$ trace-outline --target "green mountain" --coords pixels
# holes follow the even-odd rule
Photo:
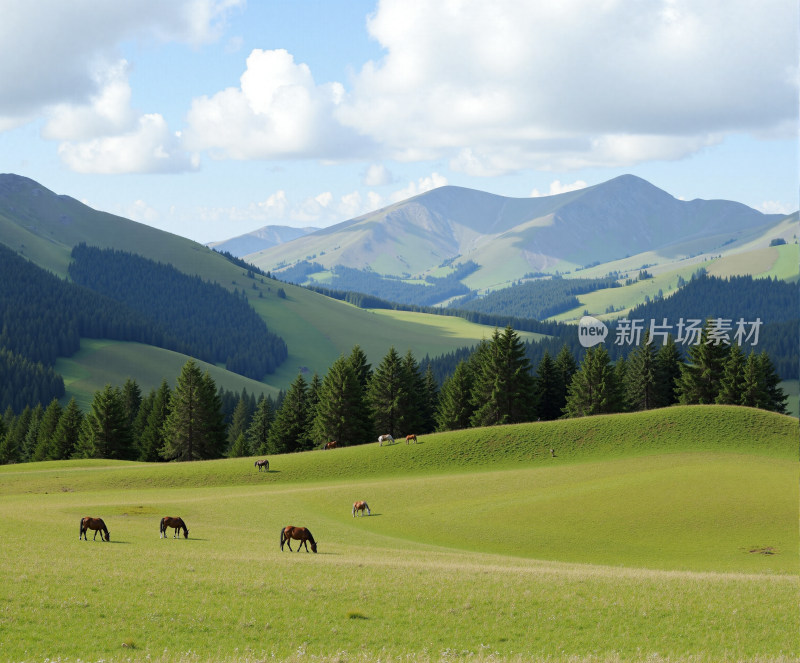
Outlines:
[[[767,247],[772,239],[796,240],[797,224],[787,223],[785,215],[766,215],[737,202],[718,200],[681,201],[640,178],[628,175],[577,191],[539,198],[510,198],[453,186],[442,187],[377,211],[246,256],[248,261],[266,270],[280,270],[305,260],[318,263],[318,273],[307,278],[338,287],[329,270],[346,267],[394,277],[417,278],[445,275],[458,265],[471,261],[479,266],[461,280],[468,288],[479,292],[506,287],[533,274],[574,274],[576,270],[647,254],[649,264],[671,264],[703,254],[708,256]]]
[[[401,353],[409,349],[419,358],[442,354],[491,336],[491,328],[441,316],[388,311],[372,312],[258,275],[199,243],[120,217],[91,209],[69,196],[58,195],[29,179],[10,174],[0,175],[0,242],[36,265],[66,279],[72,248],[79,243],[140,255],[154,261],[169,264],[181,272],[216,284],[245,298],[272,331],[288,344],[288,358],[274,373],[257,382],[227,371],[220,365],[214,366],[216,382],[235,392],[245,388],[252,393],[260,388],[269,393],[288,386],[299,372],[323,375],[340,354],[349,352],[358,343],[375,365],[393,344]],[[88,393],[107,382],[121,385],[127,377],[136,378],[143,390],[158,386],[162,377],[173,382],[187,356],[139,343],[82,342],[78,354],[58,360],[57,366],[65,378],[67,397],[75,395],[84,403]]]

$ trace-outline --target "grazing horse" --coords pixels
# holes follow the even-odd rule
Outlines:
[[[417,438],[415,434],[410,434],[406,436],[406,444],[413,440],[413,441],[416,445],[417,441]]]
[[[259,460],[255,461],[254,466],[258,468],[259,471],[262,471],[262,469],[265,469],[268,473],[269,469],[269,461],[266,459],[262,460]]]
[[[365,509],[370,516],[372,514],[368,505],[365,501],[356,501],[353,505],[352,513],[354,518],[357,511],[360,511],[360,515],[362,516]]]
[[[339,444],[338,441],[330,441],[325,444],[324,449],[332,449],[339,448]]]
[[[188,529],[181,517],[163,517],[160,522],[160,538],[166,538],[166,532],[167,528],[174,528],[174,538],[179,538],[179,529],[183,529],[184,538],[188,539]]]
[[[281,530],[280,541],[281,550],[283,551],[284,544],[288,545],[290,551],[293,551],[290,544],[291,539],[299,540],[301,542],[297,551],[299,552],[301,547],[305,546],[306,552],[308,552],[308,542],[310,542],[313,553],[317,553],[317,545],[310,531],[304,527],[297,527],[289,525]]]
[[[394,438],[389,434],[383,434],[385,435],[380,435],[378,439],[379,445],[380,446],[382,446],[383,442],[392,443],[394,442]]]
[[[109,532],[104,522],[101,518],[83,517],[80,521],[79,541],[82,538],[87,541],[87,529],[95,530],[93,539],[94,541],[99,530],[101,534],[101,540],[110,541],[110,537]]]

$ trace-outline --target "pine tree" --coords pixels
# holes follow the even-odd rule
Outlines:
[[[122,394],[123,406],[125,411],[129,429],[132,431],[134,422],[138,414],[142,401],[141,389],[134,379],[128,377],[122,387]]]
[[[252,455],[252,452],[246,437],[242,431],[236,438],[231,446],[228,456],[231,457],[246,457]]]
[[[74,456],[81,458],[104,458],[124,460],[131,459],[131,449],[130,431],[120,389],[107,384],[103,390],[95,393],[90,410],[84,418]]]
[[[763,350],[758,356],[758,360],[766,397],[763,407],[768,410],[783,414],[787,413],[786,401],[788,397],[780,386],[781,380],[769,355]]]
[[[645,334],[643,343],[635,348],[629,355],[627,365],[627,375],[624,382],[627,402],[631,410],[635,411],[648,410],[658,406],[657,364],[656,351],[649,339],[649,329]]]
[[[557,419],[561,416],[563,405],[561,391],[561,379],[554,361],[546,349],[536,369],[535,386],[538,418],[545,421]]]
[[[53,437],[59,421],[63,413],[63,409],[57,399],[53,399],[44,412],[40,424],[37,434],[37,442],[31,460],[36,461],[41,461],[56,458]]]
[[[359,345],[355,345],[350,353],[349,360],[358,379],[364,394],[367,392],[367,386],[372,375],[372,369],[365,354]]]
[[[719,392],[721,378],[728,350],[726,346],[722,344],[709,343],[709,331],[710,325],[706,324],[703,329],[699,343],[690,347],[689,352],[688,363],[681,365],[681,375],[677,384],[678,401],[683,404],[713,404]]]
[[[367,394],[375,427],[380,434],[389,434],[396,438],[404,428],[403,405],[406,400],[404,373],[402,361],[395,348],[391,347],[370,379],[368,386]]]
[[[14,417],[8,409],[4,415],[4,419],[7,423],[7,431],[0,447],[0,463],[6,464],[18,462],[22,462],[22,447],[24,438],[27,432],[28,425],[32,417],[32,409],[27,405],[18,416]]]
[[[142,431],[138,439],[137,451],[138,460],[146,462],[155,462],[161,460],[161,451],[165,445],[164,432],[164,426],[169,412],[172,392],[166,380],[162,379],[160,386],[155,392],[149,412]]]
[[[307,394],[308,386],[302,375],[298,374],[286,394],[273,422],[269,432],[267,453],[278,454],[303,450],[311,447],[309,436],[309,422],[307,418]]]
[[[437,409],[439,397],[439,389],[430,363],[428,363],[423,377],[423,422],[421,428],[421,433],[429,433],[434,431],[436,427],[435,413]]]
[[[78,440],[84,416],[77,404],[75,398],[71,398],[61,416],[53,436],[53,444],[52,451],[54,459],[67,459],[71,457],[77,445]]]
[[[714,401],[719,404],[740,404],[744,387],[744,367],[746,358],[738,344],[734,344],[730,348],[721,379],[719,393]]]
[[[321,385],[312,430],[312,438],[319,444],[334,440],[344,446],[363,443],[368,441],[362,437],[363,433],[359,412],[363,407],[360,383],[351,363],[346,357],[340,356],[329,369]]]
[[[762,408],[767,401],[767,395],[763,378],[763,374],[756,354],[752,351],[746,358],[743,370],[743,378],[742,391],[739,403],[744,406]]]
[[[266,454],[268,447],[268,439],[269,431],[275,416],[274,406],[270,396],[262,396],[259,400],[249,428],[247,432],[247,439],[252,452],[258,454]]]
[[[245,433],[249,426],[251,415],[248,400],[246,396],[239,399],[234,409],[232,417],[231,423],[228,427],[227,434],[227,439],[231,447],[241,435]]]
[[[23,462],[30,462],[38,439],[38,431],[44,411],[41,404],[37,404],[31,411],[29,420],[27,423],[27,429],[22,434],[20,450],[20,460]]]
[[[580,417],[613,412],[613,406],[616,399],[617,389],[614,370],[607,351],[604,346],[600,345],[587,349],[579,369],[574,375],[570,384],[565,411],[569,417]]]
[[[530,363],[526,355],[524,345],[511,326],[507,326],[502,333],[495,329],[492,339],[482,357],[476,374],[472,400],[475,411],[471,420],[472,426],[484,426],[529,421],[535,418],[536,407],[533,377],[530,372]]]
[[[555,359],[555,367],[559,386],[557,399],[553,409],[557,408],[559,412],[563,412],[566,404],[568,389],[574,375],[578,369],[578,363],[567,345],[564,344]]]
[[[225,442],[224,423],[221,400],[214,383],[209,373],[202,375],[194,360],[189,359],[184,366],[171,396],[170,409],[162,430],[164,441],[160,454],[166,459],[185,461],[221,457]]]
[[[683,363],[681,353],[670,333],[666,342],[656,353],[655,370],[656,385],[655,392],[655,407],[667,407],[678,402],[676,387],[681,374],[681,367]]]
[[[473,375],[468,363],[462,360],[457,365],[453,374],[444,381],[439,395],[439,399],[436,416],[436,431],[458,430],[468,428],[474,409],[472,402]]]
[[[307,411],[307,418],[309,430],[308,440],[312,449],[315,445],[315,439],[312,432],[311,432],[316,415],[316,411],[319,403],[322,380],[319,375],[315,371],[308,386],[306,403]]]
[[[402,361],[402,367],[405,398],[401,402],[401,418],[402,422],[401,435],[414,434],[422,431],[425,418],[425,383],[417,362],[412,352],[408,350]]]

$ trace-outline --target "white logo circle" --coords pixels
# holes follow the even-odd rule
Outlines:
[[[578,324],[579,343],[586,348],[592,347],[604,341],[608,333],[608,329],[603,322],[591,316],[583,316]]]

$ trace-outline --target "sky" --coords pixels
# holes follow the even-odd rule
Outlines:
[[[798,3],[794,0],[565,0],[554,2],[519,0],[114,0],[0,0],[0,173],[17,173],[94,207],[204,243],[224,240],[270,225],[327,227],[448,183],[512,197],[549,195],[597,184],[627,173],[638,175],[680,199],[729,199],[772,214],[798,210]]]

